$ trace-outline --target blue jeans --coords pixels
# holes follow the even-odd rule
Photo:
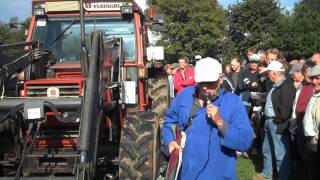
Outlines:
[[[263,142],[262,151],[264,159],[263,162],[263,169],[262,174],[265,178],[269,178],[272,179],[273,168],[273,164],[272,160],[274,156],[275,162],[277,169],[278,176],[277,180],[287,180],[289,177],[290,172],[289,151],[289,135],[285,133],[283,134],[277,134],[276,132],[277,126],[273,121],[272,119],[266,119],[264,127],[265,133],[265,137]]]

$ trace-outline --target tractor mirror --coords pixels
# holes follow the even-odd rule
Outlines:
[[[165,30],[165,16],[162,14],[158,14],[156,15],[155,15],[152,21],[152,30],[156,32],[160,32]]]

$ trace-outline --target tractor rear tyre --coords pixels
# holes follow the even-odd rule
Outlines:
[[[162,76],[158,76],[154,78],[149,78],[148,81],[148,94],[151,99],[151,111],[157,113],[157,118],[162,124],[162,121],[163,117],[169,106],[170,99],[169,92],[169,86],[167,76],[163,75]]]
[[[119,157],[120,160],[119,165],[119,179],[156,179],[158,175],[159,166],[160,144],[159,127],[158,122],[156,118],[156,114],[151,112],[141,112],[139,113],[129,114],[127,118],[121,131],[121,135]]]

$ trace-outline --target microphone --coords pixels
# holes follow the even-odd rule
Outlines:
[[[249,85],[251,82],[249,78],[245,78],[243,81],[245,85]]]
[[[207,105],[212,103],[210,102],[218,97],[216,96],[212,96],[211,94],[207,93],[202,93],[199,95],[201,100],[202,98],[204,101],[203,106],[205,109]]]

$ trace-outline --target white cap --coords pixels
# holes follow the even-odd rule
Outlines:
[[[249,62],[260,62],[260,55],[258,54],[254,54],[249,57]]]
[[[213,82],[218,80],[222,71],[222,67],[220,63],[215,59],[208,57],[197,61],[195,69],[195,82]]]
[[[195,58],[195,60],[199,60],[203,58],[199,55],[196,55]]]
[[[278,61],[273,61],[267,66],[266,70],[269,71],[273,71],[284,72],[285,70],[285,69],[282,63]]]

